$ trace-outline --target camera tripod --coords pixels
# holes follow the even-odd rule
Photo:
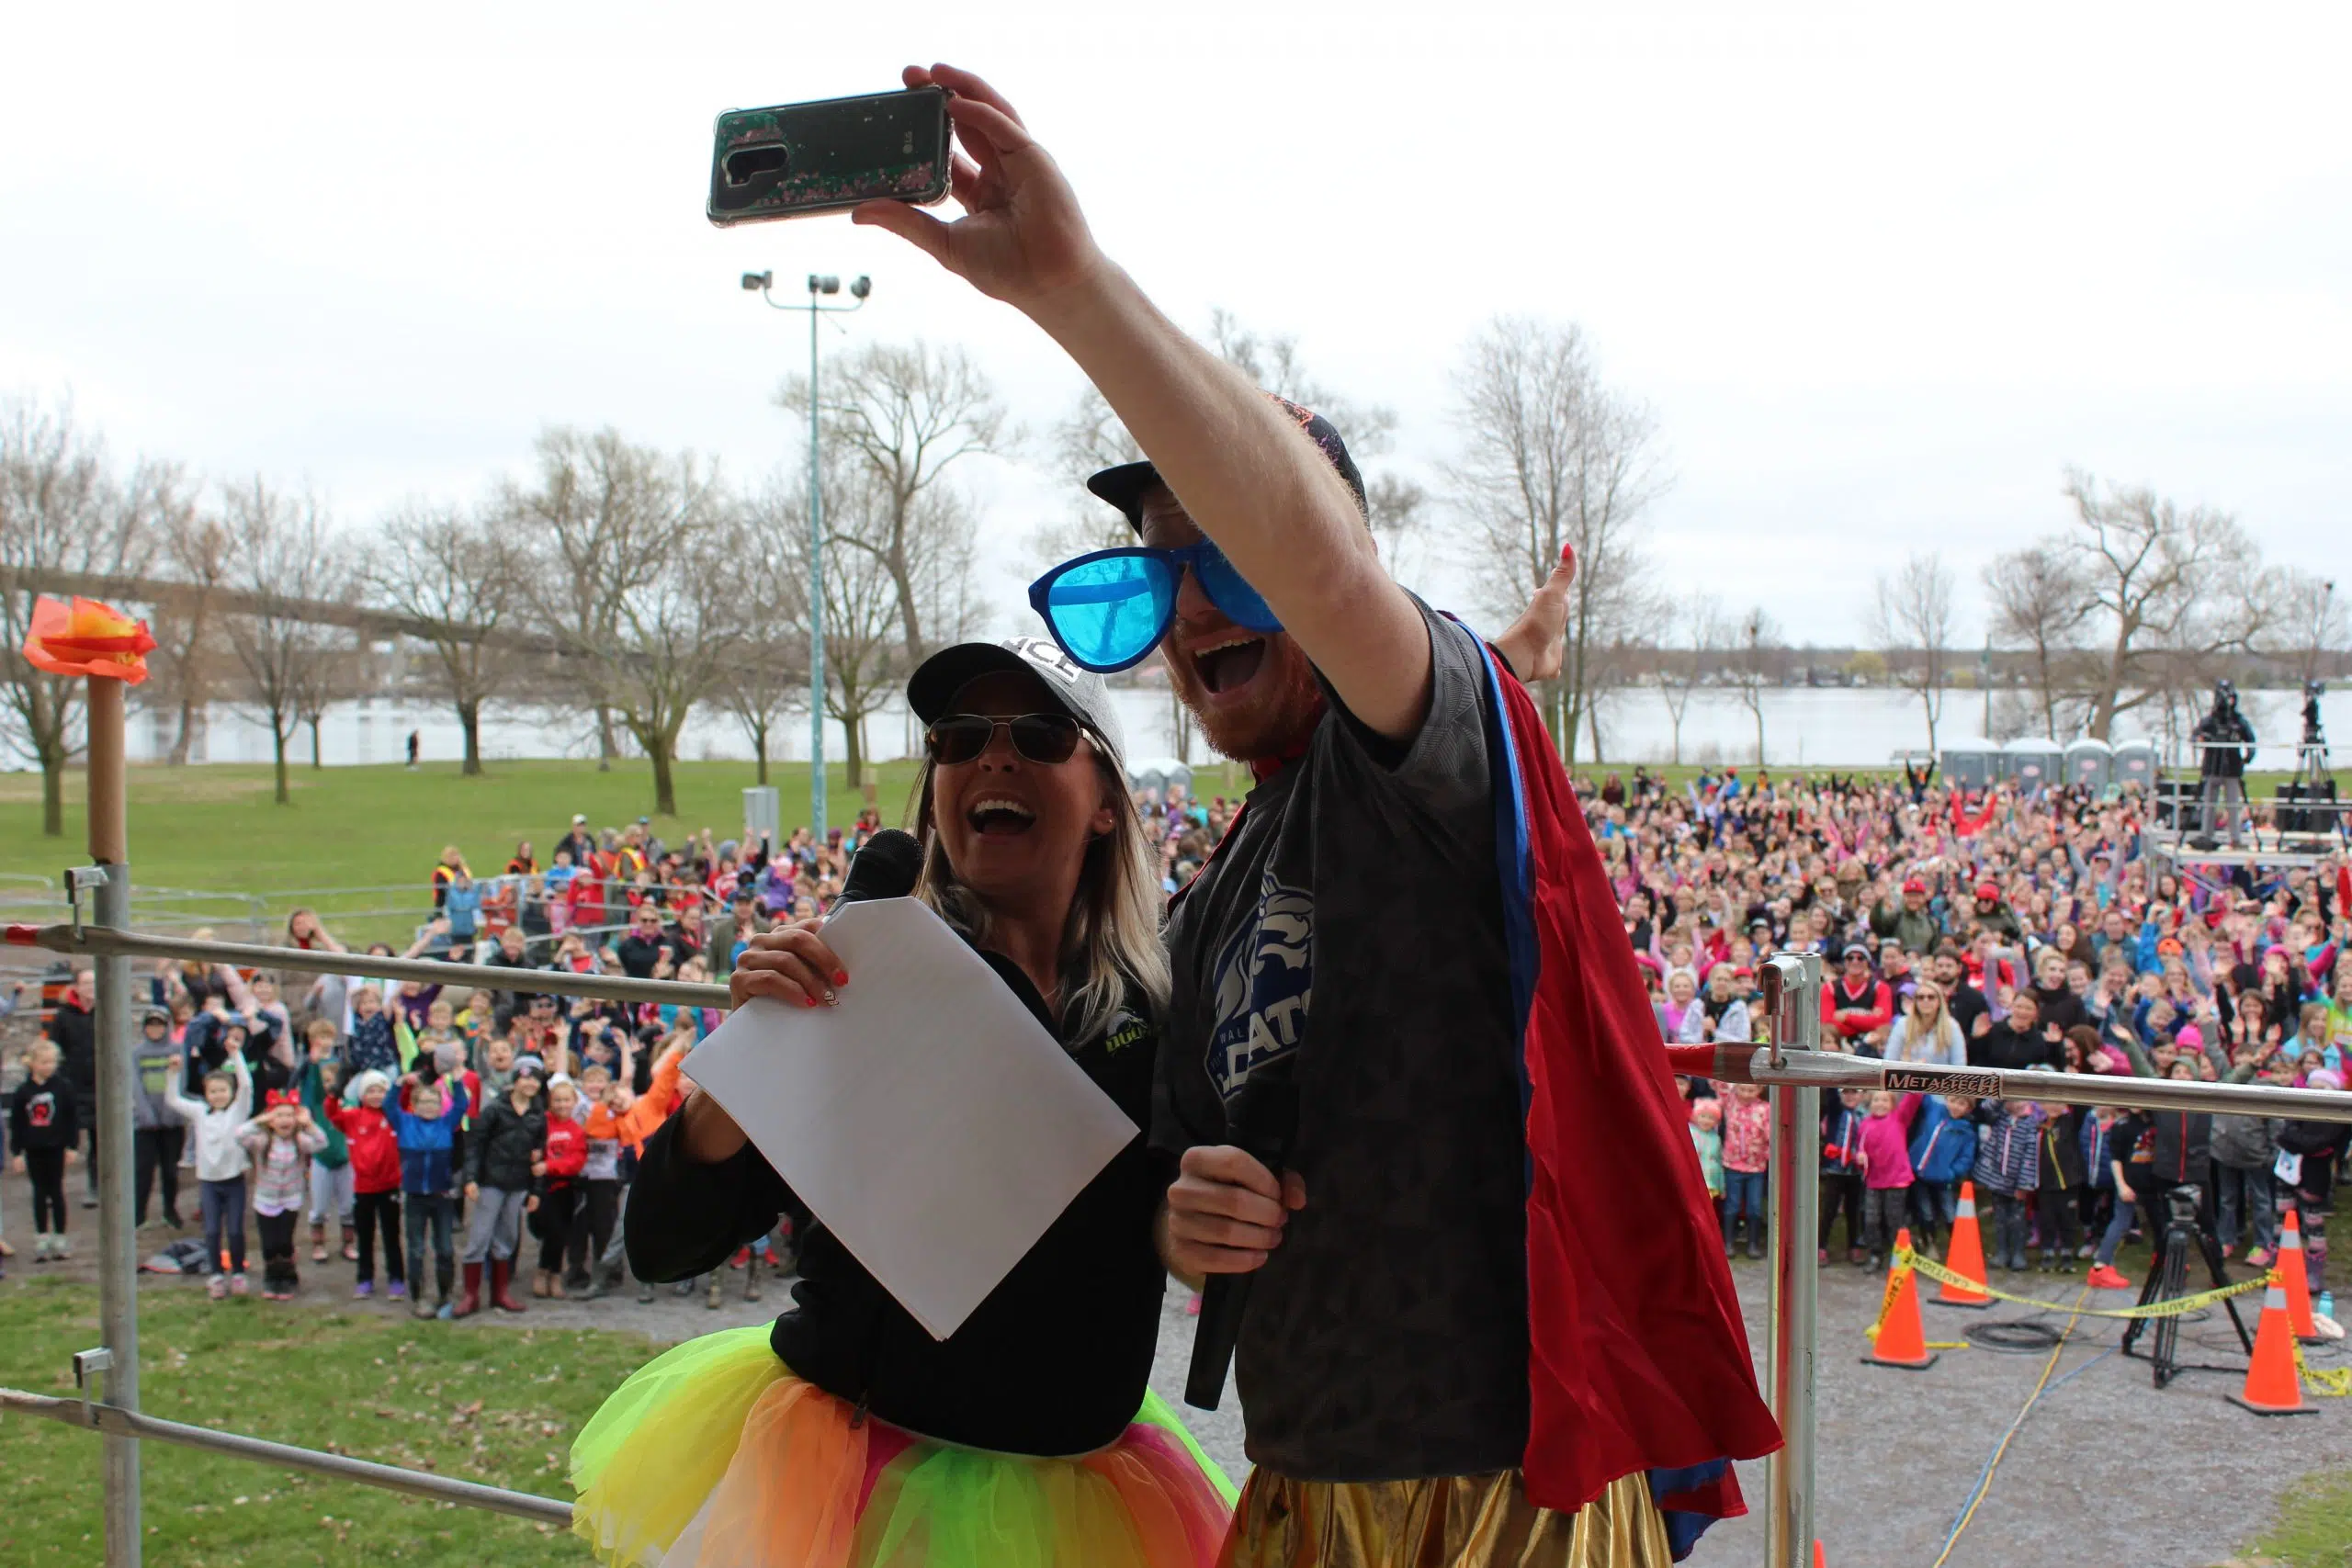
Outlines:
[[[2229,1286],[2219,1242],[2200,1219],[2201,1189],[2194,1183],[2171,1187],[2166,1194],[2169,1215],[2157,1257],[2137,1303],[2143,1307],[2188,1295],[2186,1286],[2192,1245],[2200,1252],[2214,1289]],[[2143,1331],[2153,1328],[2153,1342],[2145,1356],[2152,1363],[2154,1386],[2162,1390],[2181,1371],[2199,1370],[2234,1372],[2241,1369],[2183,1364],[2177,1355],[2181,1317],[2169,1315],[2131,1320],[2119,1346],[2124,1356],[2139,1355],[2135,1346]],[[2238,1310],[2235,1298],[2222,1302],[2248,1357],[2253,1353],[2253,1337]]]

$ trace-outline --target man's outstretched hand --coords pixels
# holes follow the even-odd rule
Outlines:
[[[1572,545],[1562,548],[1560,558],[1521,616],[1494,641],[1523,683],[1557,677],[1563,668],[1565,634],[1569,614],[1569,594],[1576,574],[1576,560]]]
[[[886,229],[916,245],[984,293],[1026,310],[1096,274],[1105,264],[1070,187],[1048,153],[1031,137],[1011,103],[978,76],[950,65],[907,66],[901,77],[910,89],[935,85],[950,91],[947,111],[963,152],[953,154],[951,191],[966,216],[948,223],[904,201],[867,201],[853,210],[853,221]]]

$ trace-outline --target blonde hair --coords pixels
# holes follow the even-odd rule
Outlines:
[[[1084,852],[1077,891],[1064,926],[1060,958],[1065,983],[1060,1010],[1067,1039],[1082,1043],[1107,1029],[1132,990],[1139,992],[1155,1024],[1165,1015],[1170,990],[1170,968],[1159,933],[1162,901],[1158,867],[1118,759],[1090,729],[1088,745],[1114,820],[1112,830],[1091,840]],[[923,761],[915,784],[912,830],[925,849],[914,895],[973,942],[987,941],[990,912],[977,894],[957,876],[935,831],[933,794],[933,762]]]

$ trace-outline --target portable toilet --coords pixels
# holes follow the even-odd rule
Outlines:
[[[2122,741],[2113,746],[2109,775],[2111,783],[2120,787],[2136,786],[2143,792],[2151,791],[2157,774],[2155,748],[2152,742],[2144,739]]]
[[[2064,752],[2064,780],[2070,785],[2087,787],[2094,792],[2103,792],[2112,780],[2114,750],[2107,742],[2084,737],[2066,745]]]
[[[2001,778],[1999,749],[1984,740],[1967,740],[1945,745],[1940,754],[1939,762],[1943,782],[1949,787],[1973,791],[1985,789]]]
[[[2064,750],[2055,742],[2041,737],[2020,737],[2008,742],[2001,750],[2005,773],[2016,784],[2020,794],[2034,794],[2064,781]]]

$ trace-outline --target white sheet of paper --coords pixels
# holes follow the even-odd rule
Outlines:
[[[684,1072],[729,1112],[786,1182],[893,1296],[936,1338],[950,1336],[1137,1130],[978,955],[925,905],[905,898],[851,903],[822,929],[853,978],[833,1008],[805,1009],[757,998],[733,1013],[690,1054]]]

